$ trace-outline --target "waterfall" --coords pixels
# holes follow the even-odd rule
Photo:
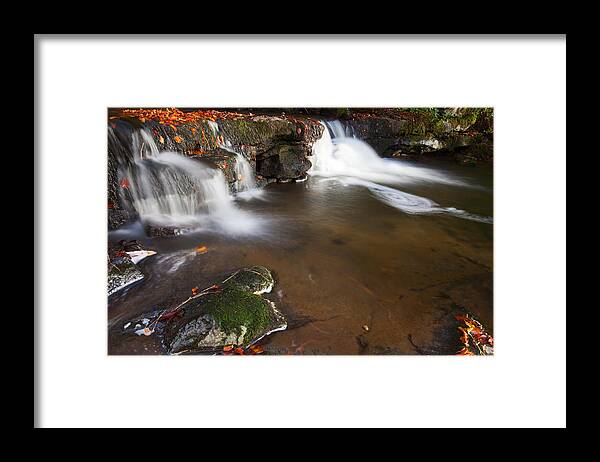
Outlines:
[[[248,160],[240,153],[236,153],[236,161],[234,169],[236,181],[235,186],[237,192],[252,191],[250,190],[256,189],[256,181],[254,173],[252,168]]]
[[[236,155],[236,159],[234,167],[235,179],[234,189],[238,197],[246,200],[263,195],[261,190],[257,188],[255,175],[251,165],[243,154],[234,149],[230,140],[221,135],[221,142],[219,142],[219,147]],[[211,129],[215,135],[219,134],[219,126],[216,122],[208,121]]]
[[[220,169],[214,168],[175,152],[161,152],[150,133],[141,129],[132,133],[131,146],[133,161],[120,166],[120,184],[122,198],[136,210],[142,222],[163,226],[180,226],[208,230],[222,231],[233,234],[255,233],[259,220],[237,207],[229,191],[224,174]]]
[[[404,184],[416,182],[427,182],[467,186],[463,181],[447,176],[428,168],[417,167],[401,160],[381,158],[369,144],[353,136],[349,137],[346,129],[340,121],[324,122],[325,129],[321,139],[313,145],[312,166],[308,173],[315,176],[348,176],[378,183],[395,184]]]
[[[406,213],[413,214],[446,214],[479,222],[492,223],[492,217],[484,217],[451,207],[442,207],[430,199],[410,194],[385,185],[390,184],[394,185],[420,182],[425,183],[438,183],[459,186],[469,186],[462,181],[427,168],[417,167],[399,160],[381,158],[369,144],[355,137],[354,130],[349,130],[339,121],[322,122],[325,129],[321,138],[313,145],[311,161],[312,165],[308,172],[312,176],[330,177],[345,185],[354,185],[366,187],[379,200]]]

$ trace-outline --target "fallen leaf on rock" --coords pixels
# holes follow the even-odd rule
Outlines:
[[[482,324],[473,317],[467,314],[454,316],[456,320],[463,323],[463,326],[458,326],[458,330],[460,333],[459,341],[463,346],[457,354],[460,355],[493,355],[493,337],[488,333],[486,331]]]
[[[250,351],[254,354],[260,354],[264,352],[263,348],[261,346],[257,345],[251,345],[249,348]]]
[[[209,249],[205,246],[198,246],[196,249],[196,253],[201,254],[206,253],[208,250]]]
[[[238,355],[243,355],[245,354],[243,349],[239,347],[237,348],[235,348],[234,353]]]
[[[475,355],[474,353],[469,350],[469,348],[465,347],[464,347],[456,354],[459,355]]]
[[[197,287],[195,287],[191,289],[192,295],[197,295],[199,292],[199,288]]]
[[[130,185],[129,180],[126,178],[122,178],[120,182],[120,187],[126,189],[128,189]]]
[[[179,136],[175,136],[173,139],[175,142],[180,143],[184,140]]]
[[[209,292],[213,292],[221,290],[221,286],[217,285],[219,284],[215,284],[211,286],[203,290],[205,291],[202,291],[207,293]]]
[[[224,352],[228,352],[232,350],[233,350],[233,346],[231,345],[226,345],[228,346],[224,346],[223,349]]]
[[[157,321],[163,321],[161,322],[167,321],[178,315],[180,311],[177,309],[169,311],[168,311],[162,314],[158,317]]]
[[[159,138],[159,142],[162,144],[164,144],[164,140],[163,136],[160,136]]]
[[[136,334],[139,336],[140,335],[150,336],[154,331],[147,327],[144,327],[146,328],[136,330],[135,333]]]

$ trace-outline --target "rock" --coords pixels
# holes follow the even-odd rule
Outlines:
[[[202,155],[193,155],[188,157],[196,159],[212,167],[221,169],[225,176],[226,181],[229,183],[233,183],[236,181],[235,174],[236,155],[229,151],[222,149],[215,149]]]
[[[279,180],[294,179],[304,177],[312,164],[307,158],[312,154],[311,147],[300,144],[280,144],[275,146],[261,156],[261,158],[257,159],[256,168],[258,174],[264,177],[276,178]]]
[[[134,264],[129,256],[126,255],[110,259],[108,266],[108,282],[107,287],[108,291],[108,295],[110,295],[125,287],[126,286],[143,279],[143,275],[136,265]]]
[[[133,221],[137,218],[137,215],[132,213],[127,210],[122,209],[108,208],[108,230],[114,230],[124,225]]]
[[[191,231],[194,227],[187,227],[165,226],[157,225],[150,223],[146,223],[144,226],[144,230],[145,234],[149,237],[161,237],[176,236],[184,234]]]
[[[274,302],[263,298],[258,294],[270,291],[274,282],[269,270],[263,267],[252,267],[239,270],[223,281],[219,290],[195,296],[182,305],[180,315],[167,324],[164,331],[164,345],[170,355],[185,352],[221,351],[225,346],[234,345],[246,348],[272,332],[287,329],[287,322],[283,314],[277,310]]]
[[[256,179],[256,184],[258,188],[262,188],[265,187],[270,184],[278,182],[276,178],[267,178],[257,174]]]
[[[400,138],[396,144],[392,146],[393,151],[391,157],[409,156],[413,156],[436,151],[440,151],[446,147],[444,143],[438,139],[434,138],[427,138],[416,136],[412,136]]]
[[[269,270],[262,266],[254,266],[249,268],[245,268],[237,271],[221,283],[221,287],[234,288],[240,290],[251,292],[255,294],[270,293],[274,285],[274,280]]]

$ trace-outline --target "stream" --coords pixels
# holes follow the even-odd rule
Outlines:
[[[240,268],[260,264],[271,270],[277,284],[267,295],[288,318],[288,329],[265,337],[260,343],[267,354],[391,354],[446,353],[457,328],[450,322],[454,314],[469,311],[493,333],[493,175],[491,166],[468,167],[441,160],[413,161],[380,158],[367,144],[351,135],[339,122],[329,122],[322,138],[314,145],[311,169],[307,181],[271,185],[259,190],[255,188],[251,170],[240,158],[236,171],[240,180],[235,192],[230,194],[220,171],[203,167],[179,154],[161,153],[141,134],[137,142],[148,145],[144,156],[132,166],[130,192],[142,219],[160,224],[182,224],[188,232],[177,236],[147,237],[140,221],[109,232],[109,243],[132,238],[158,253],[137,263],[146,277],[108,296],[109,354],[158,354],[162,351],[157,336],[127,337],[112,335],[126,320],[145,312],[177,306],[189,294],[192,287],[207,288]],[[206,246],[206,253],[195,252],[197,246]]]

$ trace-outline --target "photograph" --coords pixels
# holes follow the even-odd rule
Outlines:
[[[493,107],[274,108],[110,107],[107,111],[107,232],[108,355],[493,355]]]
[[[566,428],[566,34],[180,34],[34,34],[34,428],[38,429],[374,429],[443,429]]]

